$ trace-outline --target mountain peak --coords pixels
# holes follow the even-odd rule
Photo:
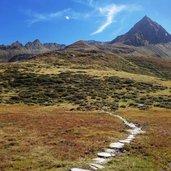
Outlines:
[[[43,45],[42,44],[39,39],[35,39],[37,40],[34,40],[33,44],[36,49],[42,48]]]
[[[24,46],[18,41],[15,42],[11,44],[11,48],[22,48]]]
[[[35,39],[33,42],[33,44],[41,44],[40,40],[39,39]]]
[[[146,15],[141,19],[144,20],[151,20],[151,18],[150,18]]]
[[[111,43],[121,43],[129,45],[138,46],[142,46],[150,44],[154,44],[165,43],[171,42],[171,35],[160,25],[151,19],[147,16],[144,16],[139,22],[135,24],[133,28],[125,34],[114,39]]]
[[[29,49],[39,49],[43,48],[43,44],[41,43],[39,39],[37,39],[32,42],[28,42],[25,46]]]
[[[158,25],[156,22],[155,22],[149,17],[145,15],[138,23],[154,23]]]

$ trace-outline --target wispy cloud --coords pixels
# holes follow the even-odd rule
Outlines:
[[[26,15],[30,16],[29,17],[29,19],[27,21],[29,25],[32,25],[39,22],[49,21],[57,18],[61,18],[62,17],[67,19],[68,17],[67,18],[65,17],[69,15],[67,15],[70,11],[71,13],[71,9],[66,9],[64,10],[55,12],[47,14],[43,14],[31,11],[31,10],[26,11]]]
[[[113,23],[114,19],[117,14],[125,9],[126,9],[126,5],[116,5],[115,4],[105,7],[101,8],[101,7],[98,9],[101,16],[106,17],[106,19],[104,23],[94,32],[90,35],[93,35],[103,32],[109,25]]]
[[[98,21],[100,19],[104,19],[104,23],[100,25],[98,29],[92,33],[91,34],[91,35],[95,35],[101,33],[107,29],[112,23],[114,23],[116,16],[120,13],[125,10],[126,11],[131,12],[138,11],[142,10],[142,7],[140,5],[134,4],[118,4],[113,4],[113,1],[111,0],[77,0],[73,0],[73,1],[89,7],[93,9],[94,9],[95,12],[93,13],[96,13],[96,17],[98,17]],[[94,17],[95,20],[95,16],[91,16]]]
[[[86,7],[84,12],[80,11],[77,8],[77,11],[72,8],[65,9],[63,10],[50,13],[38,13],[30,10],[26,12],[26,16],[27,15],[29,19],[27,21],[28,25],[30,26],[37,23],[51,21],[59,19],[70,20],[77,20],[84,21],[88,19],[94,20],[94,22],[101,20],[105,21],[98,27],[96,31],[95,31],[90,35],[95,35],[101,33],[107,29],[110,25],[116,21],[116,16],[124,10],[129,12],[142,10],[141,6],[132,4],[113,4],[111,0],[72,0],[73,2],[81,4]]]
[[[46,22],[51,21],[55,19],[59,19],[62,18],[68,20],[72,19],[79,20],[79,19],[82,20],[90,17],[93,14],[90,11],[86,13],[77,12],[74,10],[70,8],[50,13],[41,13],[35,12],[31,10],[26,10],[25,13],[29,18],[27,21],[28,25],[30,26],[34,24],[42,22]],[[95,0],[73,0],[74,2],[81,3],[81,4],[93,7],[93,1]]]
[[[27,21],[28,25],[30,26],[36,23],[45,22],[51,21],[55,19],[62,19],[60,18],[68,20],[72,19],[77,20],[84,20],[90,17],[92,14],[91,12],[83,13],[74,11],[74,10],[69,8],[67,9],[63,9],[65,10],[49,13],[38,13],[30,10],[26,11],[26,15],[30,18]]]

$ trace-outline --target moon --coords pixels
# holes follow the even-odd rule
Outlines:
[[[65,16],[66,20],[69,20],[71,18],[69,16]]]

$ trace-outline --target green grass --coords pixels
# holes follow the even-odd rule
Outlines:
[[[168,163],[170,163],[171,159],[171,138],[170,140],[171,134],[171,120],[170,113],[171,115],[171,110],[158,108],[154,108],[149,110],[144,111],[135,109],[124,109],[117,112],[117,114],[123,115],[124,117],[133,122],[141,125],[143,130],[147,132],[146,133],[139,136],[137,138],[132,144],[132,145],[126,148],[130,155],[131,156],[133,155],[142,156],[152,161],[156,166],[161,167],[162,171],[166,171],[170,170]]]
[[[71,72],[71,71],[50,75],[49,74],[45,75],[25,72],[23,72],[16,68],[8,69],[0,74],[1,87],[0,92],[0,96],[1,102],[8,104],[22,103],[29,104],[51,105],[63,103],[68,103],[78,105],[78,110],[95,110],[101,109],[104,105],[113,110],[116,110],[120,107],[137,107],[138,104],[143,104],[148,107],[155,106],[166,108],[171,108],[171,96],[168,94],[162,95],[161,91],[169,91],[168,87],[158,84],[149,83],[145,82],[132,80],[127,78],[121,78],[117,76],[105,76],[101,78],[83,73]],[[153,96],[149,94],[151,93],[156,94],[154,93],[160,92],[157,96]]]
[[[91,113],[95,110],[100,110],[104,107],[109,110],[115,111],[119,110],[119,115],[122,115],[129,120],[141,125],[147,133],[139,137],[134,141],[132,145],[126,147],[126,154],[114,158],[103,171],[167,171],[170,169],[167,165],[170,161],[170,114],[170,110],[165,110],[171,108],[171,86],[170,77],[171,68],[170,62],[161,59],[149,58],[117,57],[108,55],[102,58],[99,53],[92,57],[92,53],[81,52],[77,52],[76,57],[72,58],[69,52],[63,53],[55,52],[41,55],[39,57],[23,62],[8,64],[0,64],[1,68],[0,73],[0,103],[5,105],[0,108],[0,136],[2,136],[0,143],[0,170],[5,171],[31,170],[36,171],[40,170],[63,171],[67,171],[73,167],[77,167],[86,168],[89,161],[94,158],[97,152],[108,145],[110,141],[114,141],[122,136],[126,135],[122,124],[107,119],[103,120],[99,114],[95,119]],[[53,108],[58,105],[75,113],[73,115],[60,113],[58,109]],[[137,104],[141,103],[148,107],[143,110],[137,109]],[[81,110],[86,111],[91,111],[88,115],[85,111],[81,116],[76,112]],[[108,142],[103,141],[108,137]],[[50,113],[53,112],[53,118]],[[99,128],[103,129],[100,132]]]
[[[156,165],[156,163],[151,159],[147,157],[140,155],[131,154],[129,155],[127,154],[120,157],[118,157],[112,160],[109,164],[103,171],[163,171],[163,170],[160,166]]]
[[[170,80],[171,78],[171,60],[162,59],[162,58],[137,56],[130,56],[129,54],[126,56],[120,56],[120,54],[113,55],[109,54],[102,55],[101,53],[94,54],[90,52],[86,52],[84,51],[80,52],[72,51],[67,51],[63,52],[56,52],[39,55],[34,58],[27,63],[41,64],[49,65],[49,67],[54,68],[64,68],[69,66],[73,68],[74,69],[96,69],[103,70],[108,69],[120,71],[124,71],[130,73],[145,75],[158,77],[163,79],[167,79]],[[71,57],[72,55],[74,53],[75,57]]]

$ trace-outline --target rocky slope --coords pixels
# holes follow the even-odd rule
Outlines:
[[[155,22],[150,19],[149,17],[145,16],[145,17],[136,24],[135,24],[133,28],[125,34],[117,37],[117,38],[110,42],[113,44],[114,43],[121,43],[129,45],[138,46],[143,46],[151,44],[167,43],[171,42],[171,36],[162,26]]]

